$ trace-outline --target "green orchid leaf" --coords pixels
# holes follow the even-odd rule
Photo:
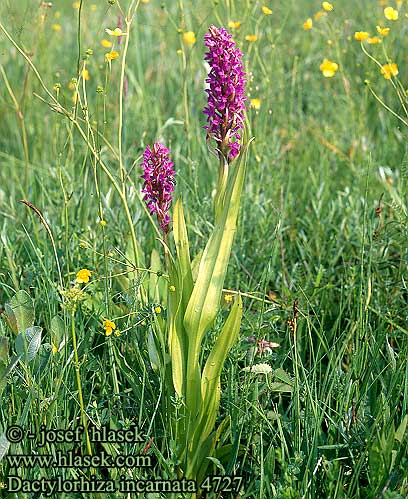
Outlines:
[[[182,282],[183,282],[183,301],[186,307],[189,301],[193,288],[193,283],[191,263],[190,256],[189,243],[181,197],[180,196],[174,207],[173,220],[173,229],[175,242]]]
[[[178,262],[172,266],[169,275],[171,285],[175,290],[169,290],[168,295],[168,342],[172,366],[172,374],[174,389],[180,397],[184,397],[186,373],[186,362],[188,347],[187,337],[184,329],[183,322],[184,310],[182,309],[183,295],[183,282]]]
[[[246,147],[239,160],[231,165],[231,176],[225,197],[223,210],[206,246],[201,259],[196,283],[188,303],[184,319],[184,326],[189,339],[188,368],[188,376],[186,394],[186,404],[192,415],[197,414],[201,405],[200,394],[200,377],[199,356],[202,339],[213,323],[218,312],[220,300],[232,247],[233,239],[235,234],[246,165]]]
[[[150,273],[149,277],[148,292],[150,301],[156,303],[160,303],[162,302],[160,294],[159,283],[160,277],[155,273],[161,271],[162,271],[162,266],[159,252],[155,249],[153,249],[151,255],[150,269],[154,272]]]
[[[214,345],[206,361],[202,374],[201,388],[202,398],[202,421],[198,426],[198,430],[204,438],[212,431],[218,412],[220,397],[220,379],[222,370],[227,356],[238,336],[242,318],[242,300],[239,294],[237,299],[232,307],[228,317],[220,334],[216,340]]]

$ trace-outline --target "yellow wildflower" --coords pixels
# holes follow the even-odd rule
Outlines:
[[[75,84],[73,81],[70,81],[68,84],[68,89],[70,90],[74,90],[76,85]]]
[[[72,3],[72,6],[73,8],[78,10],[80,7],[80,1],[75,1],[77,2]]]
[[[391,7],[386,7],[384,10],[384,16],[389,20],[393,20],[393,21],[397,20],[399,15],[398,11],[394,9]]]
[[[231,303],[233,300],[233,296],[230,294],[226,294],[224,297],[225,302],[227,303]]]
[[[106,62],[110,62],[115,59],[117,59],[119,57],[119,53],[115,51],[111,51],[111,52],[105,54],[105,60]]]
[[[313,23],[312,18],[308,18],[303,24],[303,28],[304,30],[308,30],[312,29]]]
[[[195,44],[196,42],[196,37],[194,32],[190,31],[183,33],[183,40],[186,44],[191,46]]]
[[[378,33],[382,36],[387,36],[389,34],[390,28],[383,28],[378,25],[376,27]]]
[[[171,292],[175,292],[176,289],[174,285],[170,285],[169,287],[169,291]]]
[[[317,21],[322,17],[327,16],[327,12],[323,11],[319,11],[315,13],[314,17],[315,21]]]
[[[58,351],[58,347],[53,344],[52,347],[52,354],[55,355]]]
[[[121,28],[118,27],[113,30],[112,30],[108,28],[105,29],[105,32],[111,36],[120,37],[127,35],[125,34],[127,33],[123,32]]]
[[[396,63],[388,63],[390,64],[383,65],[381,68],[381,72],[383,75],[385,79],[391,79],[391,76],[397,76],[398,74],[398,67]]]
[[[83,269],[82,269],[77,273],[76,280],[77,283],[88,283],[89,281],[89,279],[92,273],[91,271],[85,268]]]
[[[162,308],[160,306],[156,306],[158,307],[154,307],[156,308],[154,309],[156,314],[160,314],[162,312]]]
[[[354,36],[356,40],[361,42],[362,41],[366,40],[370,35],[370,33],[362,31],[359,31],[355,32]]]
[[[382,42],[381,38],[377,36],[373,36],[375,37],[371,37],[367,38],[367,43],[370,44],[378,44]]]
[[[103,321],[103,326],[102,326],[105,331],[105,335],[109,337],[116,328],[116,324],[108,319],[105,318]]]
[[[241,22],[239,21],[230,21],[229,20],[228,25],[231,29],[237,29],[241,26]]]
[[[104,40],[101,40],[101,45],[106,48],[111,48],[112,46],[112,42],[106,39],[102,39]]]
[[[82,74],[83,77],[85,81],[89,80],[89,71],[87,69],[83,69]]]
[[[245,35],[245,40],[248,41],[253,42],[257,41],[258,38],[257,35],[247,35],[246,37]]]
[[[322,6],[325,11],[333,11],[334,9],[333,5],[330,3],[326,1],[324,1],[323,3],[322,1]]]
[[[328,78],[333,77],[336,72],[338,69],[338,64],[334,62],[327,59],[326,60],[325,58],[320,66],[320,70],[321,70],[324,77]]]
[[[259,110],[261,106],[261,99],[257,98],[252,98],[250,102],[250,107],[254,109]]]
[[[62,30],[62,28],[60,24],[53,24],[51,27],[53,31],[54,31],[58,32]]]
[[[274,12],[271,9],[265,6],[262,7],[262,12],[266,15],[270,15]]]

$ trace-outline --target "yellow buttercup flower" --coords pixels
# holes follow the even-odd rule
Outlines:
[[[376,36],[372,37],[367,38],[367,43],[370,44],[377,44],[382,43],[382,41],[380,37]]]
[[[354,36],[356,40],[361,42],[362,41],[366,40],[370,35],[370,33],[362,31],[357,31],[359,32],[355,32]]]
[[[158,307],[154,307],[156,308],[154,309],[156,314],[160,314],[162,312],[162,308],[160,306],[156,306]]]
[[[320,69],[324,77],[328,78],[333,77],[336,72],[338,69],[338,64],[334,62],[327,59],[324,59],[321,65],[320,64]]]
[[[108,319],[105,318],[103,321],[103,325],[102,326],[105,331],[105,335],[109,337],[116,328],[116,324],[112,321]]]
[[[389,34],[390,30],[390,28],[383,28],[377,25],[376,28],[378,33],[382,36],[387,36]]]
[[[196,42],[196,37],[194,32],[190,31],[183,33],[183,40],[186,44],[191,46],[195,44]]]
[[[381,72],[383,75],[385,79],[391,79],[391,76],[397,76],[399,71],[398,72],[398,67],[396,63],[389,63],[387,64],[382,66],[381,68]]]
[[[398,11],[391,7],[386,7],[384,10],[384,15],[388,20],[392,20],[394,21],[398,19],[399,15]]]
[[[91,271],[85,268],[79,271],[76,276],[76,282],[79,283],[88,283],[89,281],[89,279],[92,273]]]
[[[105,54],[105,60],[106,62],[110,62],[115,59],[117,59],[119,57],[119,53],[115,51],[111,51],[111,52]]]
[[[112,46],[112,42],[106,39],[102,39],[101,41],[101,45],[106,48],[111,48]]]
[[[230,294],[226,294],[224,297],[225,302],[227,303],[231,303],[233,300],[233,296]]]
[[[120,37],[127,35],[125,34],[127,33],[123,32],[121,28],[118,27],[113,30],[112,30],[108,28],[105,29],[105,32],[111,36]]]
[[[58,32],[62,30],[62,28],[60,24],[53,24],[51,27],[53,31],[54,31]]]
[[[83,69],[82,74],[83,77],[85,81],[89,80],[89,71],[87,69]]]
[[[246,37],[245,35],[245,40],[248,41],[253,42],[257,41],[258,38],[257,35],[247,35]]]
[[[254,109],[259,110],[261,106],[261,99],[257,98],[254,98],[250,100],[250,107]]]
[[[303,28],[304,30],[308,30],[312,29],[313,23],[312,18],[308,18],[303,24]]]
[[[324,1],[323,3],[322,1],[322,6],[325,11],[333,11],[334,9],[333,5],[330,3],[326,1]]]
[[[175,292],[176,290],[175,286],[174,285],[170,285],[169,287],[169,291],[171,292]]]
[[[54,345],[52,345],[52,354],[55,355],[58,351],[58,347]]]
[[[229,20],[228,25],[231,29],[237,29],[241,26],[241,22],[239,21],[230,21]]]
[[[262,12],[266,15],[270,15],[274,12],[271,9],[266,6],[263,6],[262,8]]]
[[[322,17],[327,16],[327,12],[323,11],[319,11],[315,13],[314,16],[315,21],[317,21]]]

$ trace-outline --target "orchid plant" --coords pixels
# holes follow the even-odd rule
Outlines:
[[[167,383],[168,400],[178,399],[181,403],[181,414],[171,422],[178,445],[179,472],[189,479],[202,480],[210,462],[207,458],[215,455],[217,443],[228,419],[224,420],[215,430],[221,395],[220,377],[227,356],[238,336],[242,317],[242,299],[238,295],[221,330],[207,358],[201,358],[201,349],[204,338],[213,325],[220,308],[220,301],[235,232],[245,172],[247,145],[243,145],[241,134],[244,127],[245,95],[245,74],[243,70],[242,54],[225,28],[210,27],[204,41],[209,50],[205,57],[211,68],[207,80],[209,84],[207,105],[204,110],[207,120],[207,140],[213,139],[216,144],[215,151],[219,160],[219,176],[215,204],[215,225],[201,256],[196,280],[194,282],[188,235],[181,196],[175,204],[173,214],[174,257],[169,250],[170,217],[169,212],[174,187],[173,164],[169,158],[169,152],[161,143],[156,143],[144,152],[143,172],[145,200],[151,213],[155,213],[163,233],[168,277],[167,326],[158,322],[159,333],[156,337],[158,346],[165,337],[167,354],[162,357],[162,367]]]

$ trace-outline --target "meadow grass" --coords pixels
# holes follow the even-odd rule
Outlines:
[[[382,2],[342,0],[317,21],[313,17],[322,7],[315,1],[267,2],[244,0],[139,2],[131,30],[123,77],[120,70],[127,37],[117,38],[113,49],[121,55],[107,64],[101,39],[113,40],[104,30],[118,26],[118,3],[84,0],[80,10],[68,2],[2,1],[0,21],[16,44],[0,33],[0,216],[0,303],[3,310],[19,289],[30,294],[35,308],[35,325],[43,327],[42,344],[33,361],[21,362],[4,378],[15,351],[15,334],[4,319],[0,323],[0,434],[11,424],[37,431],[43,423],[49,428],[74,428],[83,422],[121,429],[138,422],[147,436],[143,443],[91,445],[93,453],[138,455],[145,450],[157,462],[152,469],[110,468],[52,470],[38,466],[20,469],[18,475],[27,479],[64,477],[73,480],[93,473],[98,479],[141,478],[177,479],[177,442],[168,424],[181,408],[175,399],[171,408],[165,403],[163,378],[156,368],[151,331],[157,321],[166,322],[166,307],[159,292],[165,278],[161,244],[140,198],[142,150],[158,138],[170,146],[177,173],[177,194],[182,194],[193,257],[202,248],[212,229],[213,192],[217,178],[217,161],[207,151],[202,110],[206,99],[203,37],[211,23],[230,29],[245,56],[248,100],[261,99],[247,110],[247,135],[256,137],[250,148],[238,227],[225,285],[225,297],[241,291],[245,311],[240,334],[223,371],[219,421],[231,417],[221,439],[229,451],[212,459],[208,473],[244,476],[241,498],[403,498],[408,496],[407,415],[408,388],[407,293],[408,188],[407,115],[391,83],[363,52],[353,32],[365,30],[375,34],[377,24],[392,27],[382,44],[364,45],[382,65],[388,60],[398,62],[401,85],[408,81],[405,60],[408,4],[400,2],[398,21],[385,20]],[[202,360],[207,356],[231,304],[223,297],[222,310],[202,348]],[[31,60],[49,91],[71,114],[64,116],[44,90],[26,59]],[[260,355],[248,336],[279,343],[279,347]],[[10,454],[35,453],[35,444],[26,438],[9,449]],[[78,287],[80,294],[70,292],[79,269],[92,270],[90,281]],[[324,78],[319,67],[325,57],[340,66],[333,78]],[[4,456],[0,463],[0,482],[15,473]],[[102,320],[112,319],[121,334],[105,336]],[[253,373],[242,369],[260,363],[270,365],[272,373]],[[194,31],[197,42],[191,46],[182,40],[184,31]],[[3,498],[43,497],[3,490]],[[301,28],[307,17],[313,18],[312,30]],[[379,98],[403,118],[399,119],[378,102]],[[22,198],[35,206],[43,217],[21,202]],[[56,447],[50,444],[37,452],[52,453]],[[227,28],[229,21],[241,21],[240,28]],[[73,446],[69,443],[57,445],[64,453]],[[117,492],[105,497],[138,497]],[[87,452],[85,437],[77,451]],[[85,492],[78,497],[104,497]],[[257,41],[246,41],[247,35],[257,35]],[[81,98],[75,105],[76,84]],[[120,3],[125,12],[131,1]],[[6,444],[0,439],[0,456]],[[210,497],[230,497],[226,492]],[[52,497],[77,497],[61,493]],[[266,4],[273,14],[261,11]],[[119,104],[122,87],[123,109]]]

